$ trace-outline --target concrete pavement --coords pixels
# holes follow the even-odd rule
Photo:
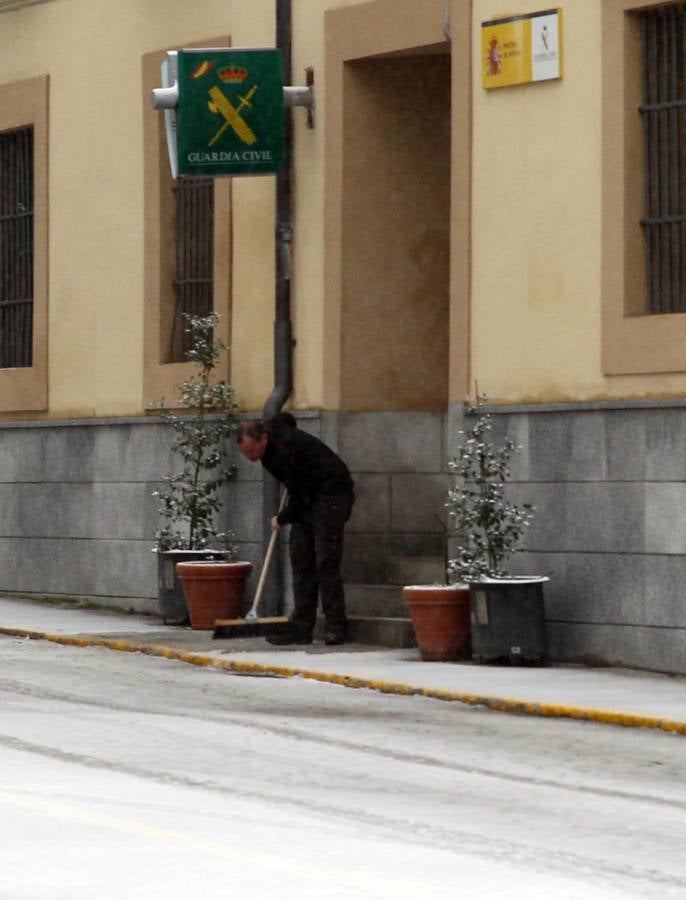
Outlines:
[[[465,663],[431,663],[421,661],[418,650],[399,650],[351,644],[331,648],[317,643],[307,647],[272,647],[260,638],[214,640],[211,632],[195,631],[187,627],[165,626],[158,617],[64,606],[22,599],[0,598],[0,635],[17,639],[42,639],[73,646],[96,646],[123,652],[138,652],[244,674],[302,677],[348,686],[462,702],[505,712],[580,719],[625,726],[654,728],[686,735],[686,677],[640,672],[635,670],[558,665],[543,668],[511,667]]]

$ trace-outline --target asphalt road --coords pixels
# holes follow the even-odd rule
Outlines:
[[[0,650],[0,900],[116,900],[193,897],[304,900],[311,898],[468,898],[597,898],[686,896],[683,837],[686,832],[686,738],[654,731],[501,714],[417,697],[390,696],[304,680],[240,676],[149,657],[1,637]]]

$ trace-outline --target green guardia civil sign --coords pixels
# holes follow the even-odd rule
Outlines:
[[[177,114],[177,138],[179,174],[220,176],[261,175],[279,171],[283,158],[284,121],[283,82],[281,51],[274,49],[254,49],[220,50],[181,50],[178,55],[179,104]]]

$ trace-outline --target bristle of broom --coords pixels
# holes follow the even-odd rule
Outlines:
[[[286,634],[290,630],[291,624],[288,617],[267,617],[251,620],[243,618],[231,620],[216,620],[213,638],[230,638],[264,636],[282,634]]]

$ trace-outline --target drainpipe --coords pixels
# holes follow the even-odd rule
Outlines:
[[[446,41],[451,42],[452,38],[451,33],[450,10],[450,4],[451,0],[444,0],[443,23],[443,30]]]
[[[273,418],[283,407],[293,388],[291,300],[291,249],[293,228],[292,219],[292,115],[289,108],[285,114],[284,131],[284,160],[282,169],[276,176],[276,232],[275,236],[276,270],[274,338],[274,387],[263,408],[263,419]],[[276,0],[276,45],[282,52],[284,85],[291,85],[292,13],[292,0]],[[263,611],[267,616],[282,613],[284,590],[278,541],[275,555],[264,588]],[[271,518],[277,513],[279,502],[279,483],[265,471],[263,487],[263,553],[265,553],[271,534]]]
[[[292,391],[292,358],[291,285],[292,200],[292,118],[290,110],[286,113],[284,125],[284,162],[281,172],[276,175],[276,282],[274,336],[274,364],[275,386],[264,406],[263,418],[271,418],[280,411]],[[284,84],[290,86],[292,69],[291,62],[291,0],[276,0],[276,46],[282,51]]]

